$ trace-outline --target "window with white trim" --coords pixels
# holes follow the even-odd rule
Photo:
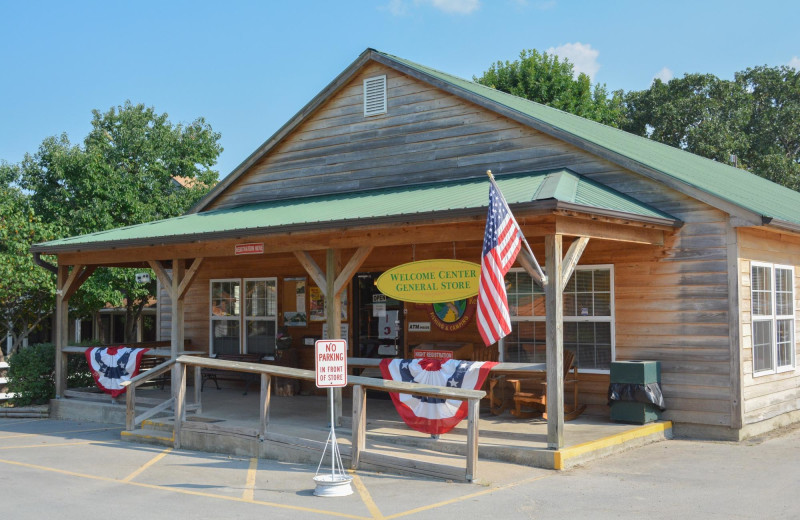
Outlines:
[[[244,348],[246,353],[258,353],[271,356],[275,354],[277,323],[277,279],[273,278],[266,279],[245,279],[245,310],[244,317],[245,325]]]
[[[757,376],[792,370],[795,365],[794,330],[795,326],[794,303],[794,267],[756,262],[751,263],[751,302],[753,375]]]
[[[574,352],[577,365],[581,371],[607,371],[614,356],[614,329],[613,266],[609,265],[594,266],[577,266],[563,293],[563,334],[564,348]],[[544,290],[523,270],[514,268],[505,276],[513,331],[505,338],[505,361],[542,363],[546,358],[546,315]]]
[[[223,280],[212,280],[210,284],[210,300],[211,304],[210,315],[210,354],[225,354],[240,353],[240,306],[241,283],[239,279],[225,279]]]
[[[254,278],[252,279],[223,279],[210,281],[210,354],[260,353],[267,355],[274,355],[277,326],[277,278]]]

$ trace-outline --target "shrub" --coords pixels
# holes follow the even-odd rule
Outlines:
[[[34,404],[45,404],[55,396],[55,347],[49,343],[43,343],[30,346],[19,351],[9,358],[9,391],[17,395],[11,401],[14,406],[28,406]],[[67,387],[83,387],[93,385],[93,380],[85,356],[69,355],[67,369]]]

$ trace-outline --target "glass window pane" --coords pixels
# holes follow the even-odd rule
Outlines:
[[[578,293],[576,305],[577,305],[576,313],[580,316],[594,316],[593,301],[593,295],[590,293]]]
[[[610,301],[610,293],[596,293],[594,296],[594,316],[611,316]]]
[[[217,354],[237,354],[240,352],[239,345],[240,330],[239,321],[235,320],[230,320],[220,319],[212,321],[213,333],[213,351]]]
[[[603,269],[601,270],[594,270],[594,290],[599,291],[610,292],[610,281],[611,275],[610,270]]]
[[[564,316],[576,316],[576,296],[565,292],[563,295],[563,312]]]
[[[771,290],[771,268],[766,266],[753,266],[751,270],[752,274],[751,279],[752,289],[761,291],[766,290]]]
[[[772,370],[773,366],[772,353],[773,352],[771,339],[772,337],[772,321],[753,321],[753,370],[756,372],[767,370]]]
[[[777,350],[778,366],[783,367],[792,366],[792,344],[793,346],[792,336],[793,320],[789,319],[785,320],[777,320]]]
[[[576,278],[576,285],[575,290],[578,292],[591,292],[593,289],[593,271],[587,270],[579,270],[575,272]]]
[[[276,322],[269,320],[252,320],[247,322],[246,353],[258,353],[266,355],[275,355]]]

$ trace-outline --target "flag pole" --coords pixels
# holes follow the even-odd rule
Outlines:
[[[524,244],[528,254],[533,261],[533,263],[539,276],[540,282],[542,286],[546,286],[548,282],[547,277],[543,272],[535,256],[532,251],[528,242],[517,222],[517,227],[520,231],[520,236]],[[508,204],[505,198],[495,180],[491,170],[487,170],[486,173],[495,189],[502,199],[505,206],[508,208]],[[514,218],[511,213],[509,207],[509,213]]]

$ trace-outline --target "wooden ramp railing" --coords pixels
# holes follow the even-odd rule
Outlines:
[[[348,385],[353,387],[353,412],[351,467],[356,470],[360,462],[395,466],[399,468],[444,478],[472,481],[476,478],[478,453],[478,416],[480,399],[485,396],[485,392],[478,390],[470,390],[424,385],[357,376],[348,376]],[[315,381],[315,371],[254,363],[221,360],[194,356],[184,355],[178,357],[179,386],[175,408],[174,436],[175,448],[180,448],[182,431],[202,430],[237,436],[254,437],[286,445],[301,446],[322,451],[324,443],[293,438],[267,431],[270,400],[270,381],[273,376]],[[366,388],[388,392],[411,393],[422,396],[468,401],[468,419],[465,469],[458,469],[451,466],[383,455],[366,449]],[[235,371],[255,373],[261,376],[260,421],[258,430],[228,427],[215,424],[187,423],[184,418],[187,366]]]
[[[125,401],[126,405],[126,430],[132,431],[145,420],[159,413],[173,410],[175,399],[171,396],[166,399],[137,396],[137,388],[154,380],[174,369],[176,362],[169,358],[171,354],[170,349],[158,348],[151,348],[144,355],[148,357],[167,358],[165,361],[148,370],[142,372],[121,386],[127,386]],[[73,390],[64,391],[64,397],[76,398],[93,401],[111,401],[116,404],[117,399],[111,398],[106,394],[101,394],[80,390]],[[195,402],[187,406],[185,410],[200,412],[200,369],[195,370]],[[64,354],[75,354],[84,355],[87,347],[73,346],[68,346],[61,349]],[[126,345],[134,347],[168,346],[168,342],[150,342],[152,343]],[[139,415],[135,415],[136,405],[146,405],[150,407]],[[201,352],[187,351],[181,354],[198,354]],[[65,362],[63,366],[65,370],[67,366]]]

